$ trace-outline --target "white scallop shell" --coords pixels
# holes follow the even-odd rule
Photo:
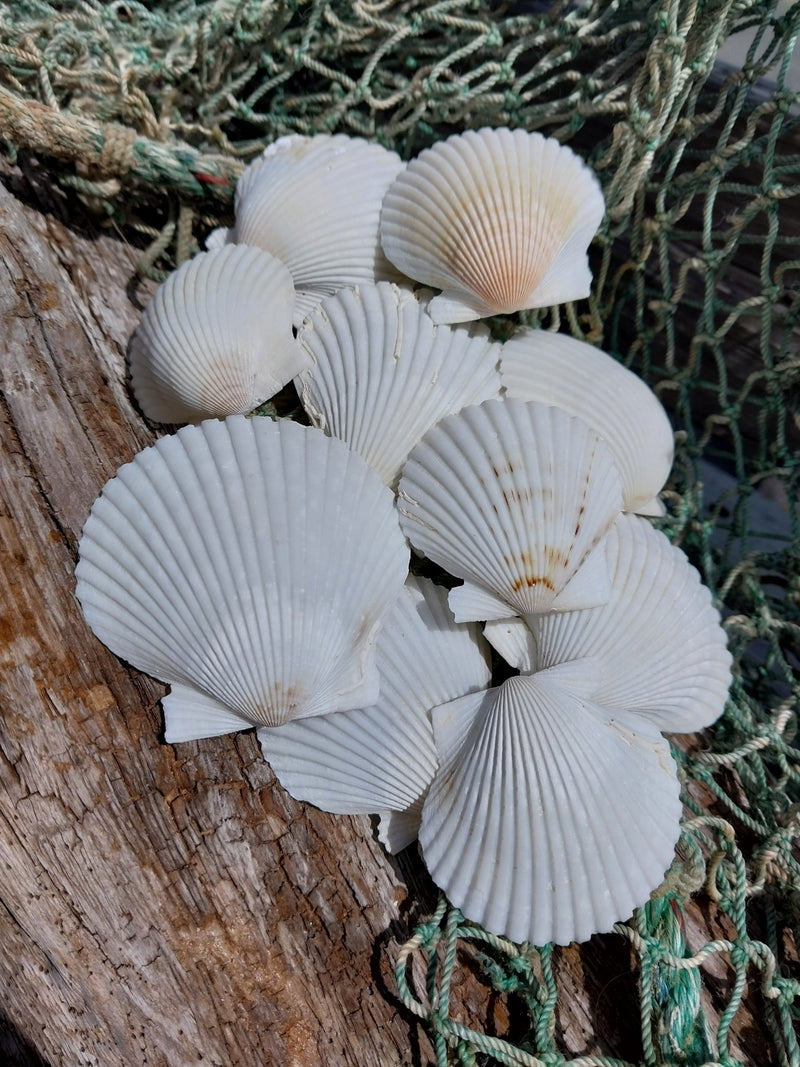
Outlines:
[[[520,129],[484,129],[457,134],[425,150],[398,175],[385,197],[381,221],[381,238],[387,258],[407,276],[444,290],[431,304],[431,314],[436,322],[458,322],[528,308],[545,307],[589,296],[591,280],[586,251],[605,213],[604,199],[595,176],[576,154],[556,141]]]
[[[343,440],[377,470],[386,484],[393,485],[409,452],[431,426],[445,416],[467,405],[498,395],[500,382],[496,368],[500,350],[483,329],[436,327],[413,293],[386,282],[340,291],[324,301],[306,320],[297,339],[313,364],[295,381],[305,408],[314,424]]]
[[[420,842],[431,877],[466,916],[496,934],[536,944],[580,942],[626,918],[652,894],[673,859],[681,812],[677,774],[667,743],[646,720],[616,719],[572,691],[555,669],[535,675],[512,677],[498,689],[465,697],[434,711],[434,730],[440,763],[423,808]]]
[[[647,716],[660,731],[691,732],[708,726],[723,713],[731,678],[731,657],[710,592],[684,554],[646,520],[635,516],[621,516],[602,544],[612,582],[609,602],[598,609],[530,620],[538,668],[590,656],[599,664],[600,673],[591,698],[605,707]]]
[[[173,272],[154,294],[130,343],[129,356],[132,389],[144,414],[153,421],[179,423],[250,412],[279,390],[308,364],[308,357],[296,344],[292,331],[294,289],[291,274],[280,261],[260,249],[241,246],[226,246],[212,252],[200,253]]]
[[[379,694],[373,644],[381,620],[403,587],[409,556],[394,513],[392,494],[356,454],[319,431],[292,423],[237,416],[185,428],[140,453],[109,481],[93,507],[81,537],[76,590],[90,627],[109,648],[138,668],[177,687],[165,704],[168,741],[214,734],[213,704],[218,701],[223,721],[265,725],[373,703]]]
[[[235,224],[232,237],[235,242],[255,245],[274,254],[290,268],[297,291],[295,325],[324,297],[345,286],[398,277],[381,250],[379,234],[380,209],[385,192],[403,165],[398,155],[377,144],[339,134],[332,136],[322,134],[311,137],[292,135],[279,139],[245,169],[237,184],[235,200]]]
[[[608,596],[606,566],[601,553],[592,552],[619,513],[621,504],[620,480],[608,448],[586,424],[553,407],[513,400],[489,400],[441,420],[412,451],[400,481],[398,501],[402,525],[413,546],[457,577],[465,578],[465,584],[452,590],[449,603],[459,621],[500,618],[545,611],[594,606]]]
[[[263,752],[282,785],[297,799],[310,802],[326,811],[345,814],[376,813],[386,809],[404,810],[417,803],[427,788],[437,766],[430,717],[432,707],[487,686],[490,676],[488,649],[475,625],[457,625],[447,608],[447,591],[427,580],[408,577],[404,591],[387,614],[376,641],[375,660],[380,678],[380,696],[374,706],[296,721],[257,731]]]
[[[501,377],[507,396],[551,404],[583,419],[604,439],[611,449],[622,478],[624,510],[662,515],[663,509],[655,498],[669,477],[674,455],[674,442],[671,424],[658,398],[639,377],[601,350],[569,336],[530,328],[520,333],[504,344],[501,359]]]

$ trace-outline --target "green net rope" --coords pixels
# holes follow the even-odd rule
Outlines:
[[[485,125],[523,126],[566,141],[591,162],[605,189],[609,215],[592,249],[595,284],[589,300],[526,318],[602,345],[651,383],[672,415],[678,448],[662,527],[700,570],[722,609],[736,672],[726,715],[697,745],[676,747],[688,812],[677,858],[660,894],[615,932],[628,942],[638,982],[642,1064],[693,1067],[738,1064],[733,1036],[747,989],[758,989],[765,1033],[764,1063],[799,1065],[797,970],[786,947],[800,940],[800,753],[796,741],[800,656],[800,95],[788,80],[800,23],[800,4],[765,0],[611,0],[499,3],[482,0],[212,0],[178,3],[17,0],[0,4],[0,134],[8,153],[33,152],[53,177],[144,247],[141,271],[164,270],[193,253],[210,227],[229,218],[236,176],[262,147],[284,133],[345,132],[378,140],[407,157],[449,132]],[[409,1008],[429,1021],[439,1062],[631,1067],[602,1055],[569,1057],[560,1044],[556,1020],[561,995],[552,947],[515,946],[476,928],[443,900],[432,919],[419,927],[397,962],[398,989]],[[466,952],[492,987],[525,1003],[528,1031],[517,1045],[463,1027],[450,989]],[[700,889],[724,917],[726,936],[688,945],[684,921],[689,896]],[[751,40],[743,63],[727,71],[714,63],[723,41],[746,29]],[[729,976],[723,1005],[707,1011],[708,965],[724,958]]]

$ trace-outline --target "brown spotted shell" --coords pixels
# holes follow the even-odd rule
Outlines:
[[[398,503],[403,529],[414,547],[466,583],[451,592],[450,603],[459,621],[499,618],[570,608],[594,606],[608,596],[607,575],[600,553],[591,553],[620,512],[622,503],[620,478],[609,449],[585,423],[554,407],[515,400],[490,400],[442,420],[412,451],[400,482]]]

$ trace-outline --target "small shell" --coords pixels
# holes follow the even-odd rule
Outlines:
[[[301,720],[257,731],[263,752],[282,785],[296,798],[331,812],[353,814],[406,809],[418,803],[437,767],[429,712],[434,706],[469,692],[485,688],[490,678],[488,650],[476,626],[455,625],[447,608],[446,591],[427,580],[409,577],[403,592],[389,612],[376,640],[375,660],[381,681],[380,697],[375,706]]]
[[[116,654],[163,681],[176,684],[176,693],[165,702],[168,741],[184,740],[221,732],[214,725],[214,701],[224,723],[276,725],[294,718],[372,704],[379,694],[373,643],[383,616],[403,587],[409,556],[393,510],[393,496],[363,462],[340,442],[294,423],[233,416],[224,422],[208,421],[159,440],[119,471],[94,504],[81,538],[76,590],[90,627]]]
[[[537,669],[538,663],[537,650],[532,630],[524,618],[510,617],[487,621],[484,626],[484,637],[499,656],[503,658],[508,665],[523,674],[533,673]]]
[[[605,562],[591,553],[619,513],[622,500],[619,477],[607,446],[582,422],[555,408],[513,400],[490,400],[443,419],[411,453],[399,485],[399,508],[403,528],[414,547],[466,583],[450,592],[450,605],[459,621],[500,618],[545,611],[594,606],[607,596]]]
[[[611,530],[602,545],[611,577],[610,601],[598,609],[532,619],[533,645],[537,650],[537,667],[545,668],[553,664],[589,656],[599,664],[600,674],[591,698],[605,707],[646,716],[660,731],[691,732],[708,726],[723,713],[731,678],[731,659],[718,613],[712,603],[711,594],[685,556],[645,519],[623,515]]]
[[[566,335],[532,329],[519,333],[503,346],[500,370],[507,396],[551,404],[583,419],[604,439],[612,451],[622,478],[624,510],[662,515],[663,510],[656,498],[670,474],[674,453],[673,431],[665,411],[657,397],[639,377],[600,349]]]
[[[594,175],[578,156],[555,140],[522,130],[486,129],[455,135],[422,152],[395,180],[385,198],[381,221],[381,238],[386,255],[405,275],[443,290],[431,303],[430,312],[435,322],[458,322],[527,308],[544,307],[589,296],[591,280],[586,251],[602,220],[605,208],[602,193]]]
[[[394,483],[409,452],[429,428],[447,414],[499,394],[499,378],[496,368],[500,349],[484,330],[456,329],[435,326],[412,292],[388,283],[340,291],[324,301],[306,320],[297,339],[313,364],[296,381],[305,408],[314,424],[343,440],[377,470],[386,485]]]
[[[214,229],[208,234],[205,240],[205,250],[210,251],[218,250],[232,242],[232,231],[228,227],[222,226]]]
[[[281,138],[245,169],[236,187],[234,241],[264,248],[283,261],[291,271],[298,294],[295,315],[296,326],[322,298],[343,287],[398,277],[381,252],[379,233],[380,206],[386,190],[403,165],[398,155],[377,144],[340,134],[309,137],[294,135]]]
[[[308,363],[308,357],[296,344],[292,332],[294,289],[291,274],[279,260],[256,248],[225,246],[215,251],[201,253],[172,273],[154,294],[131,341],[129,354],[132,389],[144,414],[153,421],[180,423],[249,412],[281,389]]]
[[[648,899],[673,859],[681,812],[677,774],[667,743],[646,720],[616,719],[569,689],[569,676],[554,670],[510,679],[499,688],[466,697],[434,710],[434,731],[440,763],[423,808],[420,842],[431,877],[465,916],[494,933],[518,941],[567,944],[610,929]]]
[[[390,854],[395,854],[405,848],[417,839],[419,832],[424,798],[420,797],[413,805],[402,811],[384,811],[379,814],[377,835],[380,842]]]

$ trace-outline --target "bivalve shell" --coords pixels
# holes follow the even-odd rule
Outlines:
[[[379,624],[402,588],[407,573],[408,553],[394,513],[392,494],[356,454],[319,431],[293,423],[237,416],[187,427],[144,450],[110,480],[95,503],[82,533],[76,590],[90,628],[119,657],[177,688],[165,705],[167,741],[180,741],[220,732],[214,725],[214,702],[219,703],[222,722],[272,726],[296,718],[367,705],[378,699],[378,680],[373,647]]]
[[[297,340],[313,364],[300,374],[296,382],[304,406],[314,424],[343,440],[377,470],[386,484],[393,485],[409,452],[429,428],[446,415],[499,394],[498,362],[500,346],[492,342],[484,329],[436,327],[413,293],[388,283],[343,290],[325,300],[304,322]]]
[[[131,341],[129,352],[131,386],[144,415],[157,422],[180,423],[249,412],[282,389],[308,362],[308,356],[297,346],[292,331],[294,288],[290,272],[279,260],[257,248],[226,246],[211,252],[200,253],[173,272],[154,294]]]
[[[502,381],[507,396],[551,404],[583,419],[604,439],[612,451],[622,478],[625,511],[663,515],[663,507],[656,497],[669,477],[674,455],[673,431],[665,410],[652,390],[636,375],[600,349],[569,336],[528,328],[503,345],[500,368]]]
[[[431,303],[431,314],[436,322],[457,322],[529,308],[545,307],[589,296],[591,280],[586,251],[606,209],[599,183],[578,155],[554,140],[520,129],[484,129],[457,134],[425,150],[398,175],[385,197],[381,220],[381,238],[386,256],[407,276],[443,290]]]
[[[497,689],[465,697],[435,710],[433,720],[440,766],[424,803],[420,839],[426,864],[434,880],[464,915],[496,934],[535,944],[581,942],[596,932],[606,932],[648,899],[673,859],[681,812],[677,771],[667,743],[647,720],[618,719],[571,690],[568,677],[555,668],[535,675],[513,677]]]
[[[297,292],[295,325],[323,298],[341,288],[384,279],[393,280],[398,277],[381,250],[379,232],[380,209],[385,192],[403,165],[398,155],[377,144],[339,134],[333,136],[322,134],[311,137],[292,135],[278,139],[244,171],[237,184],[235,200],[235,226],[228,240],[257,246],[277,256],[290,268]]]
[[[380,699],[371,707],[305,719],[257,731],[263,752],[283,786],[295,797],[330,812],[352,814],[419,808],[419,803],[437,768],[430,714],[432,707],[489,685],[490,672],[488,649],[476,626],[455,624],[447,607],[446,591],[427,580],[409,577],[403,592],[387,615],[376,641],[375,660],[380,678]],[[404,838],[393,837],[394,851],[414,838],[412,820]]]
[[[490,400],[443,419],[412,451],[400,481],[398,500],[402,526],[413,546],[457,577],[465,579],[465,584],[452,590],[449,601],[458,621],[483,620],[555,610],[576,609],[602,603],[608,593],[606,565],[601,553],[593,551],[621,510],[620,480],[609,449],[585,423],[555,408],[513,400]]]
[[[611,580],[609,601],[600,608],[531,620],[537,668],[590,656],[600,667],[597,685],[593,688],[592,699],[605,707],[648,717],[659,730],[670,732],[691,732],[708,726],[723,713],[731,680],[731,658],[718,612],[713,605],[710,592],[686,556],[644,518],[622,515],[602,543]]]

